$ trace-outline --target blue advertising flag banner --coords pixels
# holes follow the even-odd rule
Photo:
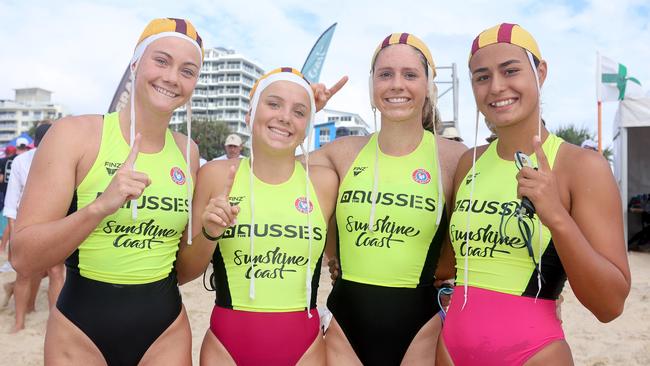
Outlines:
[[[327,29],[319,38],[314,45],[307,58],[301,70],[301,72],[309,82],[314,83],[319,82],[321,70],[331,41],[337,24],[335,23]]]

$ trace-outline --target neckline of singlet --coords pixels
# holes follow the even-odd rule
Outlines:
[[[379,132],[373,134],[372,138],[377,140],[375,143],[377,144],[377,148],[380,157],[394,160],[401,159],[405,159],[414,156],[422,147],[425,143],[425,139],[428,131],[424,130],[420,141],[414,150],[404,155],[394,156],[395,155],[390,155],[382,151],[381,146],[379,146]]]
[[[250,158],[243,158],[239,164],[245,164],[249,174],[253,174],[254,184],[269,187],[282,187],[291,183],[294,179],[297,173],[297,164],[301,164],[295,160],[293,170],[291,174],[288,179],[280,183],[275,184],[266,182],[262,180],[253,173],[255,172],[251,172]]]
[[[130,152],[131,147],[125,138],[122,132],[120,122],[119,112],[114,112],[115,116],[116,123],[112,128],[118,140],[119,140],[120,148],[127,148]],[[159,151],[151,153],[144,152],[140,151],[138,154],[138,157],[142,156],[153,157],[157,155],[165,153],[168,147],[168,143],[170,139],[173,140],[173,136],[171,136],[171,131],[167,128],[165,131],[164,139],[164,143],[162,147]],[[109,119],[111,114],[104,115],[104,122],[102,123],[106,123],[107,116]]]
[[[484,153],[481,157],[484,155],[491,157],[500,163],[507,164],[511,164],[515,167],[514,158],[514,154],[512,159],[508,159],[502,158],[497,151],[498,139],[488,145],[488,147]],[[550,156],[549,158],[549,148],[552,142],[551,141],[555,139],[556,135],[549,132],[546,138],[542,144],[542,148],[544,152],[549,160],[549,164],[553,164]],[[532,159],[534,158],[536,163],[538,163],[538,158],[534,152],[528,156]]]

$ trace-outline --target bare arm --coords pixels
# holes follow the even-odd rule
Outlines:
[[[574,292],[581,303],[586,307],[602,322],[611,321],[621,314],[625,300],[630,290],[630,272],[625,247],[620,196],[608,164],[601,155],[564,144],[560,151],[566,158],[562,160],[565,165],[558,167],[558,172],[551,171],[538,141],[536,141],[536,154],[539,160],[539,172],[529,169],[523,170],[518,177],[519,182],[518,195],[526,195],[534,203],[541,221],[550,229],[554,243]],[[559,176],[564,176],[570,196],[570,210],[566,209],[560,198],[560,188],[563,184],[558,184]]]
[[[463,180],[456,175],[460,159],[467,150],[467,148],[464,144],[447,140],[442,138],[438,138],[440,159],[442,174],[444,194],[445,195],[447,222],[450,220],[455,202],[455,193],[457,185],[457,179]],[[454,252],[450,241],[448,228],[445,227],[446,232],[443,240],[441,252],[437,267],[435,276],[437,280],[442,280],[453,279],[456,274]]]
[[[176,263],[179,284],[184,284],[200,276],[207,268],[216,248],[219,242],[210,240],[202,233],[203,227],[211,237],[219,237],[234,221],[239,210],[237,206],[230,206],[228,197],[234,181],[236,166],[227,160],[207,162],[199,171],[196,188],[194,193],[192,218],[193,225],[192,229],[193,233],[192,245],[188,245],[182,241]]]
[[[461,183],[472,167],[472,163],[473,149],[465,149],[458,159],[455,171],[453,177],[452,189],[450,193],[450,198],[448,201],[448,211],[450,219],[453,213],[456,195]],[[455,255],[452,244],[448,237],[447,237],[444,242],[442,251],[437,270],[436,277],[442,279],[456,277],[456,264]],[[487,148],[487,145],[477,147],[477,159],[482,155]],[[457,143],[457,144],[464,146],[463,144]]]
[[[326,239],[325,252],[326,258],[328,262],[333,260],[337,262],[337,231],[336,218],[333,214],[328,224],[328,231]]]
[[[12,239],[12,264],[18,272],[26,274],[34,273],[51,267],[61,262],[70,255],[105,217],[118,209],[129,199],[137,199],[150,181],[145,174],[133,171],[133,165],[138,153],[139,138],[136,138],[134,148],[105,191],[94,202],[66,217],[76,185],[76,168],[84,153],[84,145],[70,144],[70,141],[84,141],[84,134],[88,131],[80,126],[81,116],[56,122],[42,141],[34,158],[23,196]]]
[[[311,166],[310,176],[313,184],[318,196],[319,201],[324,218],[328,225],[324,251],[331,276],[333,281],[338,275],[337,242],[336,244],[337,232],[335,210],[338,193],[339,182],[337,174],[334,170],[320,166]]]

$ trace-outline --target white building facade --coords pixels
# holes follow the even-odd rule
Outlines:
[[[205,56],[200,77],[192,98],[192,119],[206,119],[224,121],[232,131],[247,139],[249,135],[245,122],[245,116],[249,108],[249,95],[255,81],[263,75],[264,71],[259,64],[234,51],[223,48],[211,48],[205,50]],[[181,107],[174,112],[171,123],[176,124],[186,122],[186,107]]]
[[[15,100],[0,100],[0,146],[6,145],[10,140],[24,132],[28,132],[35,122],[45,120],[55,120],[64,117],[64,108],[60,105],[55,104],[51,102],[51,96],[52,92],[38,87],[28,88],[15,89]]]
[[[347,135],[362,136],[370,134],[370,127],[358,114],[330,109],[324,109],[317,113],[312,135],[312,141],[309,150],[312,151],[319,148],[338,137]]]

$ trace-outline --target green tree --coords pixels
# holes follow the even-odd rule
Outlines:
[[[579,127],[571,124],[561,126],[556,130],[553,133],[568,142],[578,146],[581,146],[584,141],[590,139],[596,141],[595,135],[587,128],[583,126]],[[612,161],[613,156],[613,152],[611,146],[603,149],[603,155],[608,161]]]
[[[192,118],[192,131],[191,138],[196,142],[199,147],[200,156],[204,158],[208,161],[221,155],[225,154],[224,142],[227,136],[232,133],[227,124],[223,121],[210,118]],[[187,125],[185,121],[183,123],[170,126],[173,130],[187,134]]]

